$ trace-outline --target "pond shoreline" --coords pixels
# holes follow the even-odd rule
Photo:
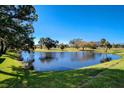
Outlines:
[[[45,49],[35,49],[34,52],[74,52],[87,51],[94,51],[94,49],[86,49],[84,50],[72,48],[66,48],[63,50],[62,50],[58,48],[54,48],[49,50]]]

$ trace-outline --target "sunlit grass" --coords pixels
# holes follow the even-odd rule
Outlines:
[[[34,50],[37,52],[75,52],[80,50],[73,48],[66,48],[62,50],[59,48],[53,48],[49,50],[47,49],[42,49],[38,48]]]
[[[78,52],[82,50],[80,47],[79,49],[73,48],[66,48],[62,50],[59,48],[51,48],[50,50],[46,49],[42,49],[38,48],[34,50],[37,52]],[[92,50],[94,49],[85,48],[85,50]]]
[[[17,54],[8,52],[7,54],[2,56],[1,58],[0,56],[0,59],[4,59],[4,61],[0,63],[0,70],[12,73],[14,73],[16,72],[12,70],[12,66],[18,67],[23,65],[18,61],[16,59],[10,58],[12,57],[16,58]],[[3,75],[5,74],[0,74],[0,81],[3,80],[7,79],[13,76]],[[10,57],[10,55],[11,55],[11,56]]]

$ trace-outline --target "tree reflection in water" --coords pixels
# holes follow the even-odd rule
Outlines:
[[[48,63],[55,59],[57,60],[56,55],[55,53],[49,52],[44,53],[46,52],[42,53],[40,58],[39,58],[42,63]]]
[[[108,62],[112,60],[111,56],[110,58],[106,53],[100,61],[101,63]]]
[[[63,58],[64,58],[64,56],[65,52],[60,52],[60,57]]]
[[[78,62],[83,62],[88,60],[95,59],[95,53],[92,51],[87,51],[83,52],[75,52],[71,54],[71,61],[73,62],[77,61]]]

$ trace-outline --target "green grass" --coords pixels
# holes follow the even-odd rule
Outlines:
[[[38,48],[34,50],[37,52],[78,52],[82,49],[80,48],[81,49],[71,48],[66,48],[62,50],[59,48],[53,48],[49,50],[47,49],[42,49]],[[85,50],[89,51],[87,50],[93,50],[91,49],[87,49],[89,48],[85,49]]]
[[[37,52],[78,52],[80,50],[73,48],[66,48],[62,50],[59,48],[53,48],[49,50],[47,49],[42,49],[38,48],[34,50]]]
[[[0,72],[2,70],[3,71],[15,74],[17,73],[14,71],[13,71],[12,67],[15,67],[13,66],[18,67],[22,66],[22,64],[21,63],[17,61],[17,54],[8,52],[7,54],[2,56],[1,58],[0,56]],[[7,80],[5,79],[12,78],[12,76],[4,74],[0,74],[0,81]]]
[[[74,87],[92,87],[99,88],[104,87],[108,88],[115,87],[124,87],[124,49],[114,49],[107,51],[110,53],[118,54],[118,55],[122,56],[121,59],[117,60],[113,60],[112,62],[108,62],[96,65],[83,68],[79,69],[80,70],[75,70],[59,72],[36,72],[29,70],[31,71],[25,71],[20,68],[21,64],[21,63],[17,61],[18,60],[12,58],[12,56],[16,57],[15,54],[9,53],[8,55],[4,55],[1,57],[0,58],[0,69],[5,72],[3,73],[1,73],[0,76],[0,87],[42,87],[53,88]],[[95,50],[98,52],[105,52],[102,50]],[[11,56],[11,57],[9,56],[10,54]],[[4,59],[5,57],[5,61]],[[8,73],[5,73],[6,72]]]

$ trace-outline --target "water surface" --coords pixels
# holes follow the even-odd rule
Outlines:
[[[107,58],[111,60],[119,59],[120,57],[116,55],[110,54],[94,53],[96,52],[91,51],[75,52],[35,52],[29,53],[25,51],[24,50],[21,54],[21,55],[23,59],[24,63],[28,63],[28,65],[32,67],[35,71],[60,71],[69,70],[78,69],[80,68],[89,66],[102,63],[104,61],[101,61]]]

